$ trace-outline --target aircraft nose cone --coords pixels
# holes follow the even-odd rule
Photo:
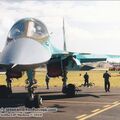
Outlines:
[[[19,38],[21,39],[17,39],[12,41],[5,46],[1,54],[0,64],[8,64],[6,65],[13,64],[23,65],[36,64],[43,63],[49,60],[51,56],[51,54],[49,50],[40,43],[39,43],[36,41],[32,39],[28,38]]]

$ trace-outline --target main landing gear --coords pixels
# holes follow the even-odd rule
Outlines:
[[[25,100],[25,106],[28,107],[33,107],[37,108],[41,106],[39,105],[42,105],[42,97],[41,99],[40,95],[34,93],[34,91],[37,86],[35,84],[38,82],[33,78],[35,77],[35,73],[33,69],[31,69],[27,71],[28,80],[27,78],[26,83],[27,84],[26,89],[28,90],[28,94]],[[6,72],[6,78],[7,86],[5,85],[1,85],[0,88],[0,96],[1,98],[5,98],[9,97],[12,93],[12,88],[11,84],[12,82],[12,78],[20,78],[22,77],[22,73],[23,72],[19,71],[8,69]]]
[[[37,82],[34,78],[35,73],[34,70],[29,70],[28,72],[27,70],[28,79],[26,81],[26,85],[27,83],[26,89],[28,90],[28,94],[25,100],[25,106],[30,108],[33,107],[37,108],[41,106],[42,104],[42,97],[41,99],[40,95],[34,93],[35,88],[37,88],[37,86],[35,85]]]
[[[5,85],[0,85],[0,98],[5,98],[9,97],[12,93],[12,89],[11,82],[12,84],[12,79],[9,75],[7,71],[6,74],[6,80],[7,86]]]
[[[62,77],[63,84],[62,91],[67,97],[74,97],[75,95],[75,85],[73,84],[68,84],[67,86],[67,71],[65,69],[63,72],[63,77],[62,75],[63,79]]]

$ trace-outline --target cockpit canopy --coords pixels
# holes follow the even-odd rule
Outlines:
[[[10,31],[8,35],[7,42],[9,42],[16,39],[23,38],[30,38],[36,40],[40,42],[44,42],[44,41],[48,40],[49,35],[46,27],[42,22],[32,18],[28,18],[26,19],[27,18],[20,20],[14,24]]]

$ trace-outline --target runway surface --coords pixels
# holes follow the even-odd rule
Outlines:
[[[46,88],[38,88],[36,91],[39,95],[40,93],[43,99],[43,104],[41,108],[42,109],[34,109],[33,112],[31,111],[28,112],[31,113],[36,113],[34,114],[28,114],[32,116],[29,116],[29,120],[38,120],[36,119],[43,120],[90,120],[120,120],[120,88],[111,88],[111,92],[108,93],[104,92],[104,89],[100,87],[88,88],[79,88],[82,90],[78,92],[74,98],[68,98],[64,95],[61,92],[61,88],[56,87],[54,88],[50,88],[50,90],[46,90]],[[13,95],[8,99],[0,99],[0,106],[2,109],[3,110],[8,108],[21,110],[26,110],[26,108],[24,106],[24,102],[26,95],[26,91],[24,87],[14,87],[13,90]],[[10,116],[7,117],[4,116],[4,118],[0,117],[0,120],[4,119],[5,120],[9,120],[13,119],[13,117],[11,117],[12,114],[6,114]],[[28,118],[24,116],[25,117],[19,115],[19,116],[14,118],[16,120],[24,120],[28,119]],[[0,113],[4,112],[0,110]]]

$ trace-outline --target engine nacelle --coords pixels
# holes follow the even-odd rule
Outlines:
[[[62,76],[62,68],[61,61],[57,59],[52,59],[48,62],[47,66],[47,70],[48,72],[47,73],[49,77],[55,77]]]
[[[21,71],[11,70],[7,70],[6,72],[6,76],[9,78],[16,78],[17,79],[22,77],[22,72]]]
[[[61,58],[51,58],[47,64],[47,73],[49,77],[58,77],[63,75],[64,70],[66,70],[66,68],[71,60],[72,60],[72,59],[71,55],[70,57],[68,57],[62,60]]]

